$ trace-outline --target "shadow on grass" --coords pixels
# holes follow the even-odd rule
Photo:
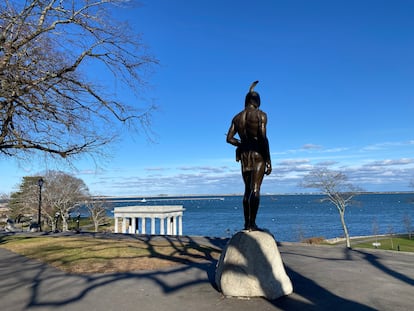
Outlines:
[[[227,310],[248,310],[236,306],[252,306],[258,310],[265,306],[278,310],[375,310],[369,306],[343,297],[335,293],[335,289],[323,285],[302,267],[303,262],[309,263],[321,261],[329,265],[328,269],[342,262],[353,262],[354,256],[358,256],[381,271],[406,283],[413,285],[413,279],[384,265],[376,255],[360,251],[348,250],[342,252],[331,252],[336,256],[328,256],[319,252],[304,252],[296,247],[285,247],[281,253],[286,266],[286,270],[293,283],[294,294],[274,301],[259,299],[241,302],[234,299],[222,299],[215,286],[216,251],[221,251],[228,239],[214,238],[205,238],[201,240],[194,237],[157,237],[134,235],[84,233],[79,235],[67,235],[82,238],[82,236],[144,242],[152,257],[171,261],[175,266],[162,270],[112,273],[76,274],[65,273],[39,261],[33,260],[0,248],[0,297],[2,297],[2,309],[15,310],[61,307],[68,307],[76,304],[97,291],[106,295],[124,295],[123,291],[130,286],[134,296],[140,287],[168,296],[186,289],[186,295],[207,295],[227,306]],[[160,241],[174,251],[166,254],[159,251],[158,245]],[[193,293],[193,286],[206,285],[202,293]],[[4,242],[5,235],[0,234],[0,245]],[[195,248],[199,250],[195,255],[189,251]],[[16,304],[22,308],[13,308]],[[185,254],[189,258],[179,256]]]
[[[145,282],[167,294],[192,286],[205,283],[214,284],[214,275],[216,263],[222,247],[226,243],[225,239],[215,238],[204,238],[208,245],[204,245],[190,237],[183,237],[123,235],[84,233],[86,234],[66,235],[81,239],[85,237],[96,237],[102,239],[111,239],[125,240],[129,242],[138,241],[146,246],[147,253],[144,257],[155,258],[170,262],[171,266],[167,268],[150,271],[140,271],[105,273],[82,274],[66,273],[47,264],[1,249],[0,264],[0,297],[6,297],[13,294],[17,296],[19,291],[30,286],[30,297],[24,307],[64,306],[79,301],[91,292],[100,287],[111,285],[124,280],[137,280]],[[45,249],[55,252],[60,249],[64,251],[65,245],[49,245]],[[45,234],[27,235],[27,238],[18,233],[17,238],[26,239],[42,236],[53,236]],[[7,236],[14,235],[9,233],[0,235],[0,244],[4,244]],[[93,259],[105,260],[105,256],[88,256]],[[163,248],[169,249],[164,253]],[[57,259],[58,263],[64,259]],[[139,255],[134,258],[139,260]],[[43,248],[36,251],[44,251]]]

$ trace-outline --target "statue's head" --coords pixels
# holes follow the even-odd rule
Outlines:
[[[253,104],[257,109],[260,105],[260,97],[258,93],[254,91],[255,86],[257,85],[259,81],[256,81],[251,84],[249,91],[246,96],[245,101],[245,106],[246,108],[249,104]]]

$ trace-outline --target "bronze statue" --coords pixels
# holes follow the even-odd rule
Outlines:
[[[256,223],[256,217],[259,206],[260,198],[260,189],[264,175],[269,175],[272,170],[268,139],[266,135],[267,115],[259,109],[260,103],[260,97],[258,93],[254,91],[254,87],[257,85],[258,81],[254,81],[250,87],[245,99],[245,109],[236,115],[233,119],[227,135],[227,142],[237,147],[236,152],[236,160],[241,162],[242,175],[245,186],[245,190],[243,199],[244,217],[245,221],[244,230],[258,230]],[[234,138],[237,133],[240,139]]]

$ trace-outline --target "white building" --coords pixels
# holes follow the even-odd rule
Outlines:
[[[114,208],[115,233],[144,234],[149,234],[153,235],[157,234],[162,235],[182,235],[182,229],[183,227],[182,220],[184,209],[182,205],[164,205],[162,206],[131,206]],[[159,232],[156,234],[156,222],[158,218],[159,224]],[[150,230],[146,230],[148,225],[147,220],[149,220]],[[121,231],[118,229],[121,222]]]

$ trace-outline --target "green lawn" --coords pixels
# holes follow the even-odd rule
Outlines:
[[[366,239],[362,242],[354,241],[353,240],[351,244],[353,248],[367,248],[376,249],[374,248],[385,250],[389,250],[409,252],[414,252],[414,238],[409,239],[407,234],[407,236],[398,236],[392,237],[388,236],[386,237],[382,237]],[[381,244],[376,247],[372,244],[376,242]]]

